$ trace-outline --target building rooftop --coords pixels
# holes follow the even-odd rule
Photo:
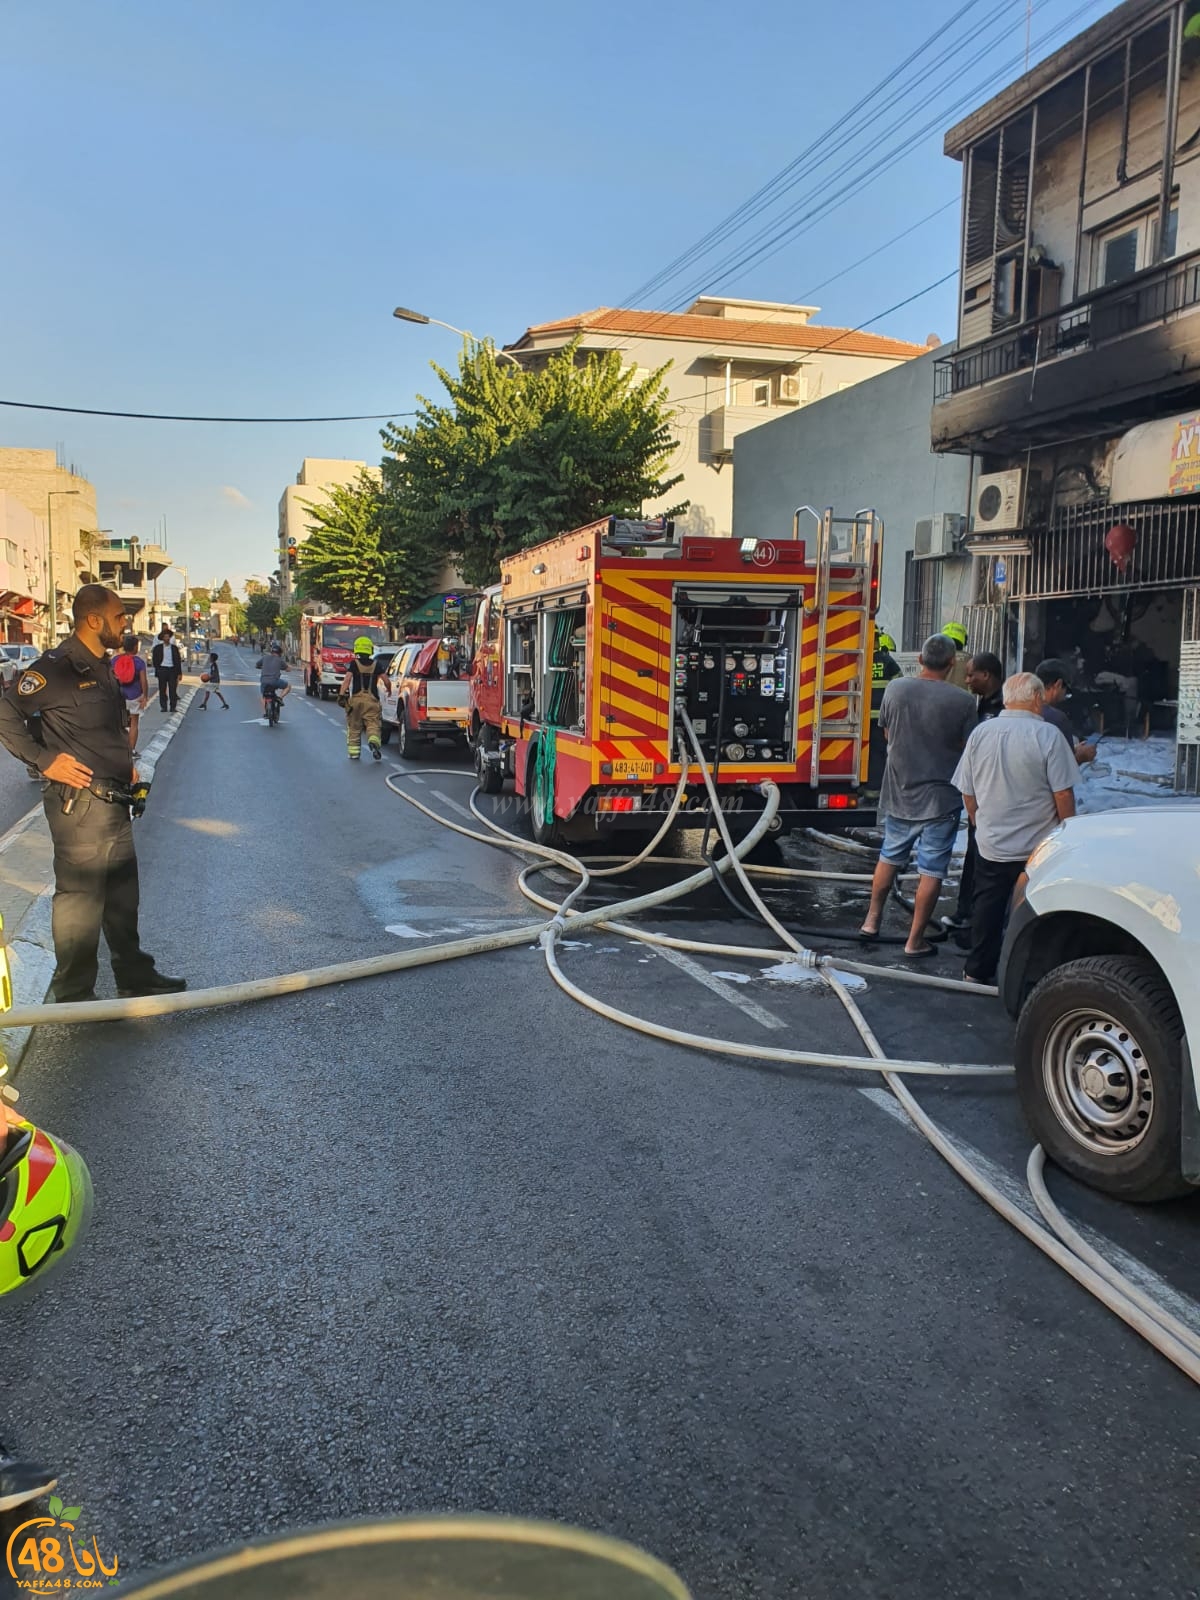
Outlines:
[[[799,353],[815,353],[826,348],[836,348],[838,353],[905,360],[926,354],[927,346],[856,330],[806,324],[796,321],[742,320],[723,315],[626,310],[601,307],[572,317],[532,326],[507,349],[517,351],[530,348],[538,336],[600,332],[696,343],[782,348]]]

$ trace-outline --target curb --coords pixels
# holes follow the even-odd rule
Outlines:
[[[41,801],[0,837],[0,901],[6,885],[20,882],[23,893],[34,885],[33,899],[1,936],[7,944],[14,1002],[38,1004],[46,998],[55,965],[51,925],[51,909],[54,883],[52,849]],[[139,775],[151,782],[159,760],[179,728],[197,690],[193,687],[180,689],[177,711],[167,717],[137,761]],[[0,1029],[0,1076],[7,1062],[7,1076],[14,1077],[27,1048],[32,1029]]]

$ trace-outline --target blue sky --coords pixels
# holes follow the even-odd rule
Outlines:
[[[428,360],[453,361],[457,343],[447,332],[395,323],[390,309],[400,302],[507,342],[528,325],[627,298],[809,144],[963,1],[860,0],[856,6],[612,0],[601,6],[533,0],[414,7],[361,0],[284,5],[277,0],[7,0],[0,21],[0,139],[6,152],[0,278],[0,398],[127,410],[249,415],[405,412],[418,392],[437,393]],[[122,421],[0,409],[0,445],[56,446],[96,483],[102,525],[147,537],[166,516],[170,550],[197,583],[271,570],[278,498],[305,455],[380,458],[378,423],[244,427]],[[933,132],[888,173],[744,276],[716,273],[712,257],[642,305],[666,309],[688,288],[792,300],[957,194],[959,173]],[[857,326],[956,265],[957,211],[956,206],[818,293],[822,323]],[[897,112],[914,131],[988,76],[1022,54],[1024,0],[988,0],[952,31],[989,21],[987,60],[910,77],[915,93]],[[879,331],[917,340],[953,332],[953,282],[875,324]],[[1035,0],[1034,41],[1080,11],[1050,49],[1108,9],[1065,0]],[[861,147],[887,125],[856,117]]]

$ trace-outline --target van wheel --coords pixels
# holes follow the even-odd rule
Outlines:
[[[1171,989],[1149,959],[1121,955],[1077,959],[1050,972],[1032,991],[1018,1018],[1015,1061],[1018,1095],[1031,1128],[1051,1159],[1075,1178],[1110,1195],[1132,1201],[1151,1202],[1190,1192],[1182,1171],[1182,1021]]]
[[[484,794],[497,794],[503,789],[504,773],[499,763],[487,759],[487,753],[494,751],[496,747],[496,737],[494,731],[486,725],[481,725],[477,732],[473,748],[474,766],[479,788]]]

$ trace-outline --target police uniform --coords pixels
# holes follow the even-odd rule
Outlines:
[[[350,694],[347,709],[347,735],[348,753],[351,759],[360,759],[362,733],[365,727],[369,747],[374,755],[381,754],[382,713],[379,698],[379,680],[384,674],[384,663],[376,661],[363,668],[355,657],[348,668],[350,680]]]
[[[129,805],[106,802],[88,789],[76,790],[59,783],[44,784],[44,805],[54,848],[55,889],[52,912],[52,929],[57,963],[51,987],[57,1002],[92,998],[98,969],[98,941],[103,930],[119,991],[135,991],[162,983],[151,957],[141,949],[138,936],[139,882]],[[0,699],[0,741],[14,756],[42,771],[64,751],[92,770],[94,787],[130,784],[132,769],[123,693],[106,656],[95,657],[76,636],[43,654],[18,680],[16,693]],[[26,719],[36,715],[41,735],[35,738]],[[69,815],[62,807],[74,795]]]

